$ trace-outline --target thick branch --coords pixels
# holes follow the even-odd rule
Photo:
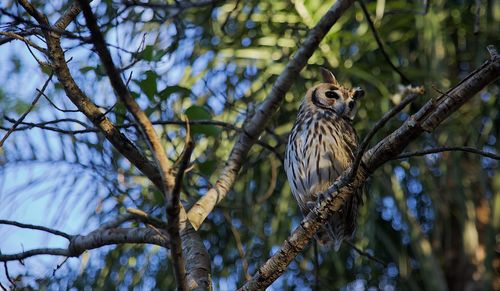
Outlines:
[[[147,243],[169,248],[170,242],[166,232],[159,230],[144,228],[115,228],[111,229],[99,229],[90,233],[87,235],[80,235],[72,236],[68,248],[49,248],[35,249],[15,254],[0,254],[0,261],[6,262],[7,261],[21,260],[30,257],[44,254],[71,257],[78,257],[85,251],[98,248],[107,245],[129,243]]]
[[[351,183],[346,183],[348,170],[341,179],[336,181],[323,196],[327,197],[315,207],[285,241],[278,252],[266,261],[258,270],[251,280],[245,283],[241,290],[263,290],[278,278],[286,269],[295,256],[305,248],[309,241],[332,214],[340,210],[345,202],[368,178],[368,173],[365,169],[371,172],[401,152],[408,144],[419,136],[425,131],[432,131],[451,114],[477,93],[500,76],[500,57],[492,53],[492,59],[488,61],[477,70],[472,73],[446,94],[435,100],[429,101],[415,114],[410,117],[402,126],[365,153],[363,160],[365,167],[358,170],[355,180]]]
[[[156,185],[161,187],[161,179],[159,173],[156,168],[134,145],[130,140],[120,133],[120,132],[109,119],[105,117],[98,107],[88,98],[78,86],[72,76],[66,63],[64,53],[60,43],[60,34],[53,30],[53,29],[43,27],[42,30],[46,40],[52,67],[56,76],[63,87],[67,96],[78,108],[83,114],[87,116],[92,123],[104,133],[106,137],[115,147],[122,154],[152,181]]]
[[[114,64],[104,38],[97,24],[96,18],[86,0],[79,0],[80,5],[91,33],[94,46],[99,56],[109,78],[112,86],[118,96],[132,114],[138,124],[140,129],[148,143],[152,151],[161,174],[162,182],[160,189],[163,193],[166,201],[169,219],[169,224],[168,231],[172,240],[172,246],[171,250],[173,267],[174,268],[177,284],[179,290],[188,290],[186,279],[185,266],[182,251],[182,243],[179,232],[179,208],[181,207],[179,199],[172,198],[172,189],[176,187],[174,177],[172,174],[169,162],[160,140],[149,119],[139,106],[125,84]],[[175,213],[176,217],[172,217]]]
[[[290,88],[296,78],[324,37],[340,17],[352,4],[353,0],[339,0],[332,6],[309,33],[304,42],[275,82],[271,91],[264,102],[259,107],[252,118],[244,124],[244,132],[240,134],[232,150],[224,168],[214,187],[207,192],[189,211],[188,216],[195,229],[199,228],[204,220],[213,209],[226,195],[234,183],[237,175],[250,149],[256,142],[274,113],[276,112],[286,93]]]
[[[80,5],[76,2],[75,2],[71,4],[71,5],[63,15],[58,19],[54,25],[57,29],[61,30],[65,30],[67,27],[76,17],[81,11]],[[93,0],[91,0],[87,2],[91,2]]]
[[[83,114],[87,116],[96,127],[100,129],[117,150],[121,153],[153,182],[159,189],[163,188],[161,176],[155,165],[148,160],[115,126],[81,90],[73,79],[65,60],[64,52],[61,46],[60,39],[62,34],[61,30],[44,24],[40,26],[45,37],[47,44],[50,59],[55,73],[63,87],[67,95]],[[181,238],[187,240],[183,246],[189,259],[186,268],[188,272],[187,278],[190,285],[205,286],[209,289],[210,283],[210,262],[208,254],[199,236],[192,229],[189,223],[183,223],[187,219],[181,220]],[[190,256],[193,255],[198,255],[202,258],[197,261]],[[74,19],[76,11],[72,12],[68,12]],[[184,209],[181,209],[181,213],[186,217]],[[196,261],[196,263],[189,263],[189,261]],[[69,22],[64,23],[66,26]]]
[[[79,0],[80,5],[86,20],[87,24],[92,36],[92,41],[110,80],[110,82],[117,95],[125,105],[130,113],[131,112],[139,126],[139,128],[148,142],[156,158],[158,166],[161,170],[162,184],[160,188],[166,195],[168,200],[170,199],[169,194],[175,183],[171,172],[168,160],[160,140],[153,127],[150,120],[141,109],[123,81],[118,71],[114,65],[111,55],[107,47],[103,36],[97,24],[97,20],[90,7],[89,3],[85,0]]]
[[[194,147],[192,142],[188,141],[185,146],[185,150],[181,158],[180,165],[175,180],[175,184],[172,191],[171,200],[167,206],[168,224],[168,230],[173,242],[174,241],[178,243],[173,244],[171,249],[172,257],[174,264],[176,276],[182,280],[186,277],[185,262],[183,257],[181,241],[179,227],[180,229],[180,209],[183,208],[180,201],[180,194],[185,170],[187,169]],[[189,139],[189,129],[187,136]]]

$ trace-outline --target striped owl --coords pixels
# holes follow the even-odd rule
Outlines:
[[[356,133],[351,123],[355,113],[356,101],[364,95],[364,91],[360,88],[350,89],[339,84],[333,74],[328,70],[320,68],[324,81],[308,90],[299,109],[298,116],[289,137],[285,157],[285,168],[292,192],[304,216],[316,205],[318,194],[324,192],[353,162],[358,145]],[[338,251],[344,239],[350,240],[356,228],[356,223],[358,207],[362,201],[361,189],[345,203],[343,210],[332,216],[326,225],[317,234],[316,238],[322,245],[333,242],[335,250]]]

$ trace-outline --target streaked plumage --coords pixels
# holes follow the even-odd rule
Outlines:
[[[325,190],[349,167],[353,160],[358,146],[358,140],[354,129],[351,124],[354,113],[355,101],[365,95],[361,89],[348,89],[339,84],[331,72],[322,68],[323,82],[309,89],[300,107],[296,121],[289,137],[285,158],[285,168],[292,192],[304,216],[313,208],[317,201],[317,195]],[[323,244],[333,241],[335,250],[339,249],[343,239],[351,239],[356,227],[358,207],[361,202],[361,190],[346,202],[343,211],[332,217],[324,228],[317,236],[318,241]]]

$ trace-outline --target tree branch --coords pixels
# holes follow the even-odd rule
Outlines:
[[[46,232],[63,237],[69,240],[73,237],[73,236],[61,231],[56,230],[42,226],[34,225],[30,224],[26,224],[14,221],[0,219],[0,224],[6,225],[10,225],[22,228],[29,229],[33,229],[42,231]]]
[[[160,188],[162,184],[160,174],[154,165],[137,149],[133,143],[122,134],[115,126],[83,92],[77,85],[70,72],[65,59],[64,52],[61,46],[60,41],[61,33],[44,24],[41,28],[47,44],[50,59],[54,72],[69,98],[77,107],[93,124],[103,132],[106,137],[113,145],[120,152],[155,184]],[[21,3],[27,2],[24,0]]]
[[[367,9],[363,1],[361,0],[357,0],[360,5],[370,28],[375,39],[382,54],[386,61],[391,67],[400,77],[402,81],[402,83],[406,84],[410,84],[412,83],[403,73],[391,60],[390,57],[386,51],[384,47],[384,45],[378,33],[372,20],[371,19]]]
[[[493,153],[488,152],[480,150],[475,148],[469,147],[450,147],[446,146],[444,147],[433,148],[417,151],[404,153],[399,155],[398,156],[393,158],[393,160],[399,159],[403,159],[416,156],[421,156],[443,152],[452,151],[459,151],[472,153],[496,160],[500,160],[500,156]]]
[[[314,28],[310,30],[304,42],[275,82],[271,91],[264,102],[260,105],[253,117],[244,124],[243,131],[239,136],[232,150],[224,168],[213,188],[212,188],[192,206],[188,213],[188,217],[195,229],[198,229],[208,215],[220,201],[222,201],[235,182],[238,173],[250,149],[256,142],[274,113],[276,112],[284,97],[303,68],[324,37],[340,17],[352,4],[354,0],[339,0],[329,9]]]
[[[0,141],[0,147],[2,147],[5,141],[8,137],[15,129],[19,124],[21,124],[24,119],[34,107],[39,99],[42,95],[51,80],[53,75],[51,74],[47,80],[44,84],[41,91],[38,92],[38,93],[32,102],[30,106],[26,111],[14,124],[7,132],[4,136]]]
[[[25,126],[17,126],[14,131],[19,131],[28,130],[34,128],[39,128],[44,130],[48,130],[64,134],[70,134],[72,135],[99,132],[103,131],[100,128],[87,126],[80,121],[75,119],[64,119],[60,119],[35,123],[22,121],[20,124]],[[243,132],[243,129],[230,123],[216,120],[188,120],[187,122],[192,125],[212,125],[239,132]],[[46,125],[51,124],[60,123],[58,122],[75,122],[83,126],[86,129],[74,130],[67,130]],[[261,140],[257,140],[256,144],[273,153],[280,161],[284,161],[282,155],[276,148]],[[158,120],[151,123],[154,125],[185,125],[186,122],[174,120]],[[58,110],[64,112],[79,112],[79,110],[70,110],[59,108],[44,94],[42,95]],[[126,123],[114,126],[119,129],[126,128],[137,127],[137,123]],[[0,129],[9,130],[8,128],[0,126]],[[12,119],[4,117],[6,120],[11,121]]]
[[[47,50],[43,48],[32,42],[31,41],[20,34],[11,32],[0,32],[0,35],[3,35],[7,37],[7,38],[16,39],[24,42],[25,44],[34,48],[42,53],[46,55],[47,54]]]
[[[92,37],[92,41],[109,78],[111,84],[117,95],[134,117],[137,123],[139,128],[154,154],[162,179],[162,184],[160,188],[164,193],[167,199],[170,200],[170,194],[175,182],[172,175],[168,160],[160,140],[153,127],[150,120],[141,109],[121,78],[120,74],[114,65],[112,58],[100,29],[97,24],[96,18],[86,0],[78,0],[84,15]]]
[[[123,81],[113,62],[112,58],[100,29],[97,24],[96,18],[86,0],[79,0],[80,5],[92,36],[92,41],[104,67],[114,90],[124,104],[134,117],[154,156],[159,169],[162,182],[160,189],[163,193],[166,201],[167,213],[169,217],[169,225],[168,229],[172,243],[171,253],[173,266],[175,273],[177,284],[179,290],[188,290],[185,271],[185,266],[182,251],[182,243],[179,232],[179,207],[181,207],[178,197],[175,199],[172,194],[173,188],[175,189],[176,185],[165,151],[158,136],[149,119],[139,106]],[[175,213],[178,217],[172,217]],[[178,204],[172,205],[175,201]]]
[[[385,124],[397,114],[401,112],[405,107],[416,99],[416,98],[424,93],[423,88],[418,87],[418,88],[408,88],[404,91],[409,93],[398,105],[394,107],[381,118],[367,134],[358,148],[355,159],[351,167],[350,174],[349,172],[348,180],[352,180],[355,176],[357,172],[358,168],[361,163],[364,154],[370,142],[377,132],[385,126]]]
[[[38,255],[50,255],[70,257],[78,257],[85,251],[102,247],[107,245],[129,243],[145,243],[152,244],[168,248],[170,247],[170,241],[166,232],[159,230],[144,228],[124,228],[102,229],[100,228],[86,235],[78,235],[72,236],[69,244],[67,248],[42,248],[25,251],[14,254],[0,254],[0,261],[5,262],[10,261],[21,260]]]
[[[222,1],[218,0],[199,0],[195,2],[187,1],[179,1],[174,4],[155,3],[147,2],[142,2],[135,0],[128,0],[123,1],[125,6],[131,7],[136,6],[153,9],[167,10],[171,15],[175,15],[187,9],[203,7],[212,5]]]
[[[314,209],[306,216],[300,224],[285,241],[279,250],[261,266],[253,277],[242,286],[240,290],[260,290],[264,289],[277,279],[285,270],[294,257],[306,247],[309,241],[333,213],[339,211],[355,190],[363,185],[369,174],[403,150],[408,144],[419,136],[425,131],[432,131],[450,115],[482,89],[500,76],[500,57],[495,53],[491,53],[491,59],[473,72],[447,93],[436,100],[430,100],[415,114],[410,117],[397,129],[364,154],[363,161],[365,168],[358,169],[355,180],[347,184],[348,169],[322,196],[326,198],[318,203]]]
[[[168,229],[173,241],[178,241],[179,244],[172,245],[171,251],[177,277],[184,281],[186,276],[185,263],[183,258],[182,247],[179,228],[180,228],[180,209],[183,208],[180,201],[180,195],[184,173],[188,166],[194,147],[193,143],[191,141],[187,140],[183,154],[181,158],[180,165],[175,179],[175,183],[172,191],[171,200],[167,206],[168,224]],[[189,126],[188,128],[186,136],[189,140]]]
[[[122,154],[156,185],[159,189],[163,188],[162,178],[156,166],[152,163],[135,147],[133,143],[120,133],[116,127],[82,91],[75,82],[66,63],[64,53],[60,43],[61,35],[67,35],[59,29],[48,26],[48,24],[41,24],[40,27],[47,43],[49,55],[55,74],[65,90],[66,94],[82,113],[87,116],[96,127],[100,129],[117,150]],[[188,272],[187,278],[190,286],[210,286],[210,260],[208,254],[199,236],[185,220],[181,219],[181,239],[186,240],[183,246],[183,251],[188,254],[188,258],[195,256],[193,260],[188,260],[186,268]],[[185,218],[185,211],[181,208],[181,217],[183,212]],[[192,263],[189,261],[197,261]]]

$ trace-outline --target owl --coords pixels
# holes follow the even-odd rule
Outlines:
[[[320,68],[324,82],[309,89],[299,108],[297,119],[289,136],[284,163],[288,180],[293,194],[304,216],[316,205],[319,193],[324,192],[350,166],[354,159],[358,145],[358,139],[352,124],[352,120],[355,114],[356,101],[365,94],[361,88],[349,89],[338,83],[334,75],[328,70]],[[342,210],[333,215],[318,233],[316,237],[320,244],[324,245],[332,242],[335,250],[338,251],[344,239],[350,240],[354,234],[359,206],[362,201],[361,188],[345,204]]]

